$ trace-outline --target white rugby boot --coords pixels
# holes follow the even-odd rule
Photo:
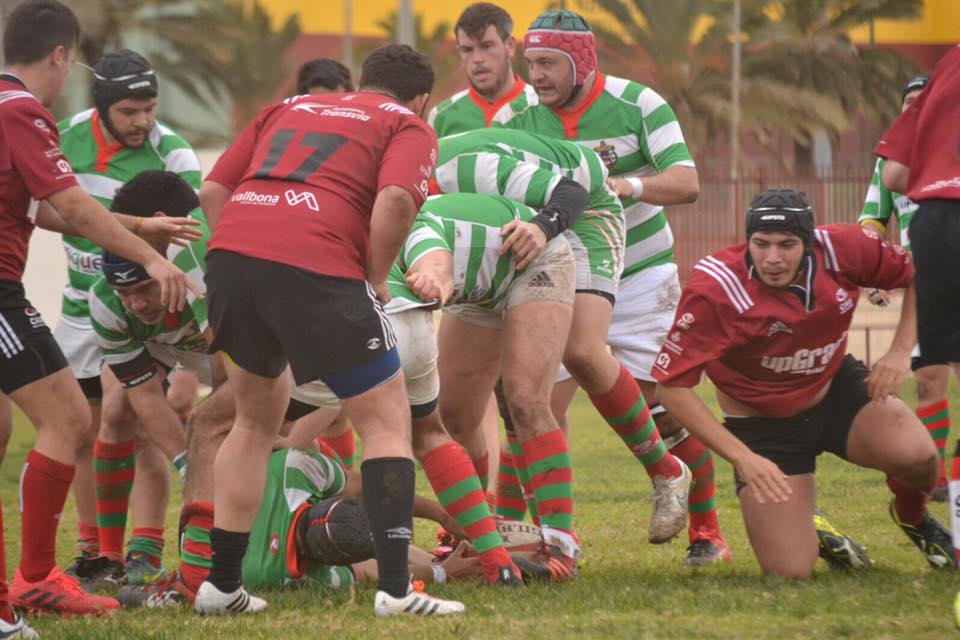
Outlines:
[[[252,596],[242,586],[234,592],[224,593],[208,581],[204,581],[198,589],[194,604],[195,611],[201,615],[222,615],[256,613],[267,609],[267,602],[260,598]]]
[[[654,477],[653,508],[650,521],[648,539],[651,544],[658,544],[668,542],[679,533],[685,529],[687,522],[687,509],[690,486],[692,482],[692,473],[685,463],[681,459],[676,458],[682,472],[680,476],[673,478],[668,478],[659,475]]]

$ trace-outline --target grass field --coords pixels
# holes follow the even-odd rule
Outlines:
[[[144,638],[447,638],[529,637],[640,638],[941,638],[956,634],[951,605],[960,583],[957,573],[934,572],[887,516],[888,493],[879,473],[857,468],[826,455],[819,464],[819,504],[836,526],[868,546],[877,568],[856,573],[831,572],[821,560],[810,582],[792,583],[761,576],[746,539],[732,487],[730,466],[717,460],[721,525],[735,555],[732,564],[694,573],[682,567],[686,538],[658,547],[646,543],[649,489],[643,471],[581,395],[572,410],[577,528],[583,543],[584,558],[578,583],[505,591],[464,584],[435,586],[430,592],[463,600],[469,608],[466,617],[442,620],[394,619],[379,622],[372,617],[372,586],[351,591],[310,590],[263,592],[271,606],[266,614],[248,618],[201,619],[190,610],[122,612],[102,619],[62,619],[52,616],[34,616],[30,622],[46,639],[93,638],[97,640]],[[20,415],[6,459],[0,469],[9,573],[11,578],[19,557],[18,476],[34,432]],[[65,511],[59,537],[59,559],[64,566],[73,555],[76,517],[71,499]],[[166,558],[168,568],[176,565],[176,503],[169,509]],[[435,528],[419,524],[415,542],[430,547]],[[952,413],[957,419],[960,398],[955,387],[951,394]],[[945,505],[933,505],[937,517],[947,518]],[[417,487],[424,494],[430,490],[421,474]],[[912,381],[904,398],[913,403]]]

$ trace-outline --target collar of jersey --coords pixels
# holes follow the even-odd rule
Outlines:
[[[811,253],[806,256],[806,265],[804,269],[804,275],[801,280],[801,283],[788,285],[787,291],[797,296],[803,305],[806,312],[810,312],[815,308],[814,291],[814,281],[816,274],[816,261]],[[748,270],[748,279],[754,279],[755,268],[750,255],[749,248],[745,252],[745,259]],[[763,284],[758,278],[758,283]]]
[[[10,82],[18,85],[26,89],[25,83],[17,76],[8,72],[2,72],[0,75],[0,80]]]
[[[119,142],[111,144],[106,141],[100,126],[100,118],[98,110],[94,110],[90,120],[94,139],[97,147],[97,156],[95,166],[95,170],[101,173],[106,173],[108,165],[112,158],[124,148],[123,144]]]
[[[578,130],[579,122],[582,116],[596,101],[603,92],[605,88],[605,76],[597,72],[595,81],[589,93],[583,101],[574,110],[558,109],[550,108],[561,122],[564,130],[564,138],[578,138],[579,134]]]
[[[514,74],[515,83],[511,91],[493,103],[486,101],[471,85],[469,89],[469,95],[472,101],[480,108],[483,113],[485,118],[486,126],[489,127],[493,117],[502,107],[515,99],[524,91],[525,83],[518,75]]]

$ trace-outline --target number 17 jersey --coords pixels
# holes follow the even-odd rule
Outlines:
[[[372,208],[379,190],[395,184],[410,193],[418,209],[426,197],[437,154],[435,134],[422,119],[387,95],[366,92],[295,97],[263,110],[219,159],[207,179],[233,191],[210,240],[209,251],[226,250],[251,257],[290,265],[317,273],[353,279],[365,279]]]

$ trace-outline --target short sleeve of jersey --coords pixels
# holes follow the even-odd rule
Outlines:
[[[893,197],[882,181],[882,170],[884,162],[883,158],[878,158],[875,167],[858,222],[862,223],[866,220],[875,220],[885,225],[888,224],[891,214],[895,209]]]
[[[726,350],[728,339],[722,318],[722,311],[710,297],[707,288],[713,283],[693,273],[684,289],[675,318],[653,367],[652,374],[659,383],[681,387],[692,387],[697,385],[707,364],[719,358]]]
[[[418,216],[405,243],[401,252],[402,267],[404,271],[409,269],[421,258],[431,252],[439,250],[447,251],[452,253],[453,249],[448,242],[444,233],[443,221],[428,212],[422,212]]]
[[[7,145],[10,164],[17,169],[34,200],[43,200],[60,191],[77,185],[72,169],[59,146],[59,138],[56,124],[39,103],[32,99],[25,98],[14,101],[11,108],[6,111],[4,127],[4,137],[11,133],[16,144]]]
[[[252,122],[247,125],[236,139],[220,157],[207,177],[206,180],[218,183],[232,191],[236,188],[249,168],[256,149],[259,134],[268,119],[281,105],[272,105],[262,111]]]
[[[906,288],[913,278],[913,270],[912,259],[909,252],[899,245],[887,242],[874,230],[846,224],[818,228],[816,234],[823,246],[828,268],[832,262],[839,266],[838,272],[860,287],[877,288],[888,290]]]
[[[693,158],[687,146],[675,113],[667,102],[658,94],[650,88],[646,88],[640,93],[639,102],[642,122],[641,127],[646,143],[646,152],[650,161],[660,173],[673,166],[694,166]]]
[[[399,186],[410,193],[418,210],[428,196],[428,181],[433,173],[437,155],[437,142],[435,133],[423,122],[410,116],[393,136],[385,151],[381,161],[377,188],[378,192],[388,186]]]
[[[918,117],[929,91],[924,91],[917,98],[898,118],[883,135],[875,148],[874,153],[883,158],[893,160],[905,165],[910,165],[911,154]]]

